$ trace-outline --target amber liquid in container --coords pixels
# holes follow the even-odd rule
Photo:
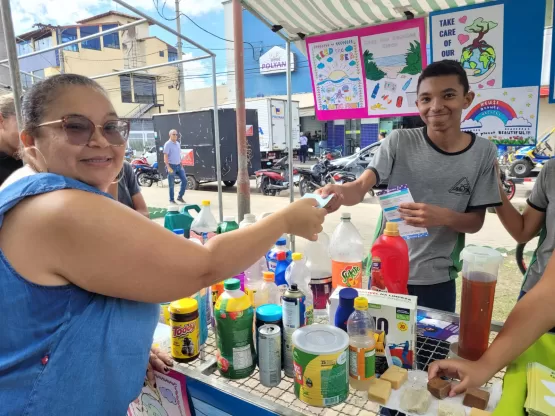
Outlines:
[[[463,275],[461,307],[459,335],[459,344],[458,355],[462,358],[474,361],[479,359],[488,347],[489,343],[490,327],[493,309],[496,283],[496,276],[487,273],[474,271],[467,274],[468,276]]]

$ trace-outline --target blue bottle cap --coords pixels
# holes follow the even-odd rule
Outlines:
[[[285,246],[286,244],[286,240],[285,238],[282,238],[278,239],[275,245],[278,246]]]
[[[184,229],[173,229],[173,233],[177,235],[184,235]]]
[[[264,322],[274,322],[282,319],[282,309],[279,305],[271,304],[260,305],[256,310],[256,318]]]
[[[341,305],[354,305],[354,300],[357,296],[358,298],[358,293],[356,289],[352,288],[343,288],[339,293],[339,300]]]

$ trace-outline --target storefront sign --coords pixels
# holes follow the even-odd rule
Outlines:
[[[267,52],[260,56],[259,62],[261,74],[266,74],[281,73],[286,72],[287,66],[287,57],[286,50],[278,46],[275,46]],[[291,71],[295,71],[294,54],[292,53],[290,54],[291,64]]]
[[[316,115],[319,120],[329,120],[410,115],[418,114],[414,103],[416,99],[416,81],[426,63],[426,52],[422,53],[421,45],[426,45],[425,19],[412,19],[406,21],[391,23],[336,33],[309,37],[306,42],[314,94]]]
[[[491,88],[501,88],[503,84],[503,66],[504,56],[503,51],[504,35],[504,3],[489,6],[469,8],[440,14],[432,14],[430,18],[430,27],[432,51],[432,58],[433,62],[445,59],[451,59],[459,61],[467,73],[471,87],[474,91]]]
[[[539,87],[517,87],[515,88],[487,89],[477,92],[476,97],[472,105],[463,112],[463,120],[460,128],[465,131],[471,131],[498,144],[513,146],[535,144],[538,109],[538,101]]]

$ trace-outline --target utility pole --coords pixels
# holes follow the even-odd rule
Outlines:
[[[233,5],[234,52],[235,68],[236,110],[237,139],[238,157],[237,198],[238,206],[238,215],[239,221],[243,220],[244,214],[250,213],[250,181],[248,173],[246,126],[245,93],[244,88],[244,61],[242,5],[240,0],[233,0],[232,7]]]
[[[179,88],[179,93],[180,111],[186,111],[185,96],[184,73],[184,68],[183,63],[178,64]],[[180,11],[179,4],[180,6],[180,0],[175,0],[176,20],[176,30],[180,36],[181,34]],[[178,36],[177,50],[178,56],[178,60],[182,60],[182,39]]]
[[[62,48],[58,50],[59,54],[59,62],[60,60],[59,67],[60,67],[59,71],[61,74],[65,73],[65,65],[63,48]],[[59,25],[56,31],[57,33],[57,40],[60,44],[63,43],[62,38],[62,34],[63,30]]]

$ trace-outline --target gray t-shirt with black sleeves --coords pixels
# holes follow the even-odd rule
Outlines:
[[[555,160],[550,160],[544,166],[538,176],[532,191],[527,201],[529,206],[546,214],[543,226],[541,230],[538,245],[535,251],[524,279],[522,290],[528,292],[539,281],[545,270],[555,247],[555,204],[549,203],[555,200]]]
[[[454,153],[447,153],[436,146],[429,138],[425,128],[395,130],[384,140],[368,167],[378,176],[378,183],[387,179],[389,188],[407,184],[416,203],[424,203],[438,206],[462,213],[474,210],[484,210],[488,207],[501,205],[501,201],[494,163],[497,153],[496,146],[486,139],[471,134],[471,141],[467,149]],[[460,254],[465,244],[465,234],[457,232],[449,227],[442,226],[427,229],[430,236],[406,240],[409,249],[410,265],[409,285],[427,285],[443,283],[456,278],[461,268]],[[383,218],[375,235],[380,235],[386,222]]]

